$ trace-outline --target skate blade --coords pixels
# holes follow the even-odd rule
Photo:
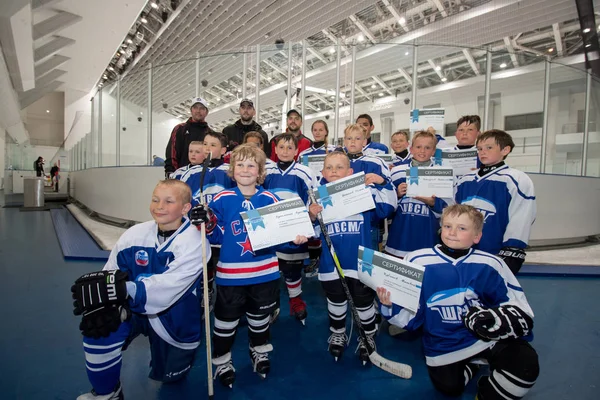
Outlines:
[[[306,325],[306,321],[307,320],[304,319],[300,320],[300,321],[304,327]]]
[[[266,379],[267,375],[267,374],[258,373],[258,374],[262,379]]]
[[[230,384],[228,385],[231,390],[233,388],[233,384]]]
[[[362,361],[362,365],[365,366],[368,364],[368,361]]]
[[[339,357],[338,359],[338,357],[334,357],[335,362],[338,362]]]

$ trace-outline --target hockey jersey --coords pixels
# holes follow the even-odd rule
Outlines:
[[[525,249],[529,240],[530,233],[536,214],[536,200],[532,180],[523,172],[504,165],[480,177],[476,172],[471,174],[463,175],[458,181],[455,187],[455,201],[459,204],[468,204],[478,209],[484,216],[483,236],[476,248],[496,255],[501,248],[509,246]]]
[[[182,167],[177,169],[177,170],[170,174],[169,178],[172,179],[181,180],[181,177],[191,168],[195,166],[191,164],[189,164],[187,165]]]
[[[504,305],[515,305],[533,318],[533,312],[519,283],[508,267],[500,258],[482,251],[471,249],[466,255],[455,260],[445,254],[437,246],[429,249],[422,249],[408,254],[404,260],[425,266],[418,309],[416,314],[396,304],[389,306],[380,305],[381,314],[393,324],[411,331],[423,326],[423,342],[427,365],[432,367],[452,364],[476,355],[482,351],[493,346],[497,342],[480,340],[465,327],[462,318],[473,305],[488,308]],[[524,340],[532,340],[533,335],[529,334]]]
[[[192,206],[195,207],[201,203],[200,194],[203,193],[204,199],[204,204],[209,204],[214,196],[215,195],[223,190],[232,188],[236,186],[236,183],[228,176],[229,164],[222,164],[216,167],[208,168],[205,174],[202,191],[200,187],[200,182],[204,165],[199,165],[193,166],[181,176],[180,180],[188,184],[192,191]]]
[[[314,142],[310,147],[300,152],[298,156],[298,160],[301,161],[302,157],[305,155],[322,155],[335,151],[336,148],[337,147],[331,144],[323,144],[323,145],[319,147],[315,147]]]
[[[369,141],[367,145],[363,147],[363,151],[362,149],[363,154],[371,155],[384,154],[388,154],[389,150],[387,146],[386,145],[382,143],[374,142],[369,139]]]
[[[401,157],[395,153],[392,162],[393,167],[400,165],[409,165],[412,159],[412,154],[408,151],[406,156],[405,157]]]
[[[254,252],[240,213],[269,205],[280,201],[275,195],[257,185],[257,192],[247,201],[243,195],[237,187],[229,190],[225,190],[215,195],[209,206],[217,220],[217,225],[208,236],[211,244],[221,244],[220,258],[217,265],[216,284],[223,286],[242,286],[267,282],[279,279],[279,267],[276,255],[276,250],[287,250],[298,246],[287,244],[255,251]]]
[[[389,229],[388,239],[386,243],[385,251],[399,257],[404,257],[408,252],[427,247],[432,247],[439,242],[438,237],[438,231],[440,227],[440,219],[443,209],[454,201],[451,199],[435,198],[435,202],[433,208],[417,199],[408,196],[404,196],[398,200],[398,207]],[[411,165],[403,165],[392,168],[392,180],[395,187],[406,182],[406,171]]]
[[[392,214],[396,208],[396,195],[393,187],[389,181],[382,185],[372,185],[371,191],[376,209],[326,223],[327,232],[331,240],[345,275],[357,279],[358,251],[358,246],[362,245],[367,248],[372,248],[371,230],[376,228],[376,220],[383,220]],[[319,280],[326,281],[338,279],[335,264],[330,252],[324,250],[320,258],[319,275]],[[315,231],[324,244],[324,235],[317,224]],[[326,180],[322,179],[321,183],[326,184]]]
[[[440,149],[443,148],[451,148],[453,147],[445,138],[438,134],[435,134],[437,141],[436,148]]]
[[[127,230],[119,239],[110,254],[104,270],[112,270],[119,269],[128,273],[127,289],[130,296],[129,303],[133,312],[146,314],[153,329],[165,342],[182,349],[194,349],[199,345],[201,320],[198,295],[202,270],[202,246],[201,233],[185,217],[182,224],[177,231],[161,244],[158,239],[158,225],[153,221],[138,224]],[[210,246],[206,246],[207,259],[211,257]]]

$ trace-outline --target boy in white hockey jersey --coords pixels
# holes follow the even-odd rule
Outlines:
[[[312,190],[316,184],[316,180],[310,168],[294,161],[297,150],[297,137],[291,133],[283,133],[273,139],[275,143],[275,152],[279,161],[266,166],[266,175],[263,187],[276,195],[283,200],[293,198],[301,198],[304,203],[308,204],[308,190]],[[290,312],[296,319],[304,324],[307,317],[306,304],[302,298],[302,272],[305,260],[309,258],[308,245],[304,245],[297,248],[278,251],[277,255],[280,269],[284,278],[289,296]]]
[[[409,137],[408,132],[404,131],[399,131],[392,134],[391,139],[391,146],[394,153],[394,158],[390,166],[390,170],[394,167],[400,165],[406,165],[410,163],[411,159],[411,155],[409,149]]]
[[[188,186],[178,180],[165,180],[158,183],[152,195],[150,211],[154,220],[136,225],[125,232],[115,245],[103,270],[84,275],[77,280],[72,288],[76,315],[84,315],[80,327],[84,336],[83,341],[88,377],[94,389],[89,393],[79,396],[77,400],[111,400],[124,398],[120,383],[121,353],[137,335],[142,334],[149,337],[151,357],[149,378],[164,382],[173,382],[186,376],[193,363],[195,351],[200,342],[201,316],[197,292],[202,271],[202,250],[210,257],[210,248],[202,249],[201,233],[189,221],[186,216],[191,207],[191,193]]]
[[[194,166],[199,165],[203,163],[206,157],[204,150],[203,142],[197,141],[192,141],[189,146],[188,153],[189,164],[181,167],[172,173],[169,177],[171,179],[176,179],[180,180],[184,173]]]
[[[434,197],[407,197],[406,169],[413,167],[429,167],[434,166],[431,158],[435,152],[436,146],[435,135],[427,131],[417,131],[413,138],[411,148],[412,159],[410,164],[397,166],[392,169],[392,176],[393,184],[397,187],[398,203],[398,208],[390,226],[388,238],[385,249],[387,253],[403,258],[408,252],[422,248],[431,247],[438,243],[439,218],[443,210],[453,200]]]
[[[265,179],[265,152],[251,144],[244,144],[236,147],[231,154],[230,176],[235,180],[237,187],[222,191],[214,197],[207,210],[201,206],[194,208],[191,213],[191,218],[194,223],[203,221],[207,223],[206,230],[211,244],[221,244],[221,253],[216,275],[217,293],[214,311],[213,346],[212,364],[216,367],[215,375],[223,385],[231,387],[235,380],[235,369],[233,365],[231,352],[240,318],[245,314],[248,322],[249,349],[254,371],[264,378],[270,371],[269,353],[274,349],[270,342],[270,315],[279,305],[279,283],[280,275],[275,247],[254,251],[240,213],[252,210],[278,202],[278,198],[272,193],[263,189],[260,185]],[[297,236],[292,245],[288,244],[277,246],[277,250],[306,243],[307,237]]]
[[[477,140],[477,146],[478,156],[482,164],[481,168],[473,173],[464,175],[460,178],[455,186],[455,201],[459,204],[466,204],[476,207],[484,216],[483,237],[476,248],[502,257],[515,275],[520,269],[526,256],[525,252],[536,213],[536,206],[533,182],[524,172],[509,167],[504,161],[515,146],[511,136],[503,131],[494,129],[484,132]]]
[[[446,208],[442,216],[442,244],[429,249],[422,249],[408,254],[404,260],[425,266],[418,309],[416,314],[390,301],[390,292],[383,288],[377,288],[377,294],[381,303],[380,312],[390,323],[412,331],[422,327],[424,351],[430,379],[436,389],[449,396],[460,396],[468,382],[476,373],[478,366],[472,361],[482,358],[487,359],[492,374],[479,378],[477,400],[495,400],[518,399],[524,396],[535,383],[539,373],[538,355],[529,342],[532,338],[533,313],[517,280],[502,259],[491,254],[471,248],[482,238],[483,215],[471,206],[455,204]]]
[[[375,184],[371,184],[371,191],[375,205],[375,210],[364,212],[330,222],[326,224],[328,234],[335,248],[352,297],[358,311],[362,326],[372,347],[375,348],[374,335],[376,331],[376,311],[374,303],[375,292],[359,281],[357,272],[358,264],[358,245],[373,249],[370,236],[371,226],[376,216],[378,220],[386,219],[396,208],[396,198],[393,186],[387,181]],[[336,361],[342,356],[348,341],[346,333],[346,316],[348,303],[332,257],[330,251],[324,251],[321,256],[321,264],[319,270],[319,279],[326,294],[328,307],[330,335],[328,341],[328,350]],[[340,152],[334,152],[327,155],[324,162],[322,184],[337,181],[354,173],[347,156]],[[365,364],[369,361],[366,345],[359,336],[359,345],[358,350],[361,361]],[[321,205],[313,203],[309,208],[310,217],[315,220],[317,215],[322,209]],[[317,232],[324,243],[323,234],[317,226]]]

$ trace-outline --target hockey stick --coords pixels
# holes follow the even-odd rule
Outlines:
[[[210,314],[209,305],[208,282],[208,262],[206,254],[206,223],[202,221],[201,228],[203,275],[203,290],[204,312],[205,331],[206,351],[207,364],[208,386],[208,398],[212,400],[214,397],[213,379],[212,368],[212,352],[210,338]],[[203,187],[205,176],[210,164],[212,154],[209,152],[203,164],[203,168],[200,179],[200,202],[205,208],[206,206],[203,195]]]
[[[357,327],[357,330],[367,349],[371,363],[385,371],[401,378],[408,379],[412,378],[412,369],[410,365],[392,361],[385,358],[378,354],[375,348],[371,347],[361,323],[360,317],[357,310],[351,295],[341,266],[325,225],[323,221],[321,213],[317,213],[317,218],[320,228],[332,257],[349,305],[353,319]],[[309,197],[313,203],[318,204],[314,195],[313,191],[309,189]]]

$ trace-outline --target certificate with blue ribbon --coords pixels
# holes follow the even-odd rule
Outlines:
[[[308,237],[315,236],[315,232],[306,207],[303,201],[299,197],[278,202],[261,208],[250,210],[240,213],[251,244],[254,251],[270,247],[279,244],[293,241],[297,235],[303,235]]]
[[[365,184],[365,176],[364,171],[332,182],[320,186],[314,190],[317,201],[323,208],[322,215],[325,224],[327,223],[376,208],[370,189]]]
[[[322,177],[322,171],[324,163],[324,160],[326,156],[325,154],[321,155],[303,155],[300,161],[304,165],[309,167],[317,177]]]
[[[437,134],[444,136],[445,124],[444,125],[445,109],[441,108],[432,108],[430,109],[415,109],[411,110],[410,115],[409,130],[412,137],[416,131],[427,130],[430,126],[435,130]]]
[[[425,267],[414,263],[407,262],[396,257],[375,251],[371,249],[359,246],[358,257],[358,277],[361,282],[367,286],[375,290],[379,287],[385,287],[391,294],[391,301],[415,313],[417,312]]]
[[[455,176],[459,177],[468,173],[472,173],[478,169],[478,157],[476,149],[456,149],[446,148],[444,149],[437,149],[435,153],[434,160],[435,164],[441,166],[452,168]]]
[[[426,197],[435,196],[441,198],[453,198],[454,173],[452,168],[431,166],[433,167],[411,167],[406,169],[406,178],[407,188],[406,197],[417,197],[419,196]]]

